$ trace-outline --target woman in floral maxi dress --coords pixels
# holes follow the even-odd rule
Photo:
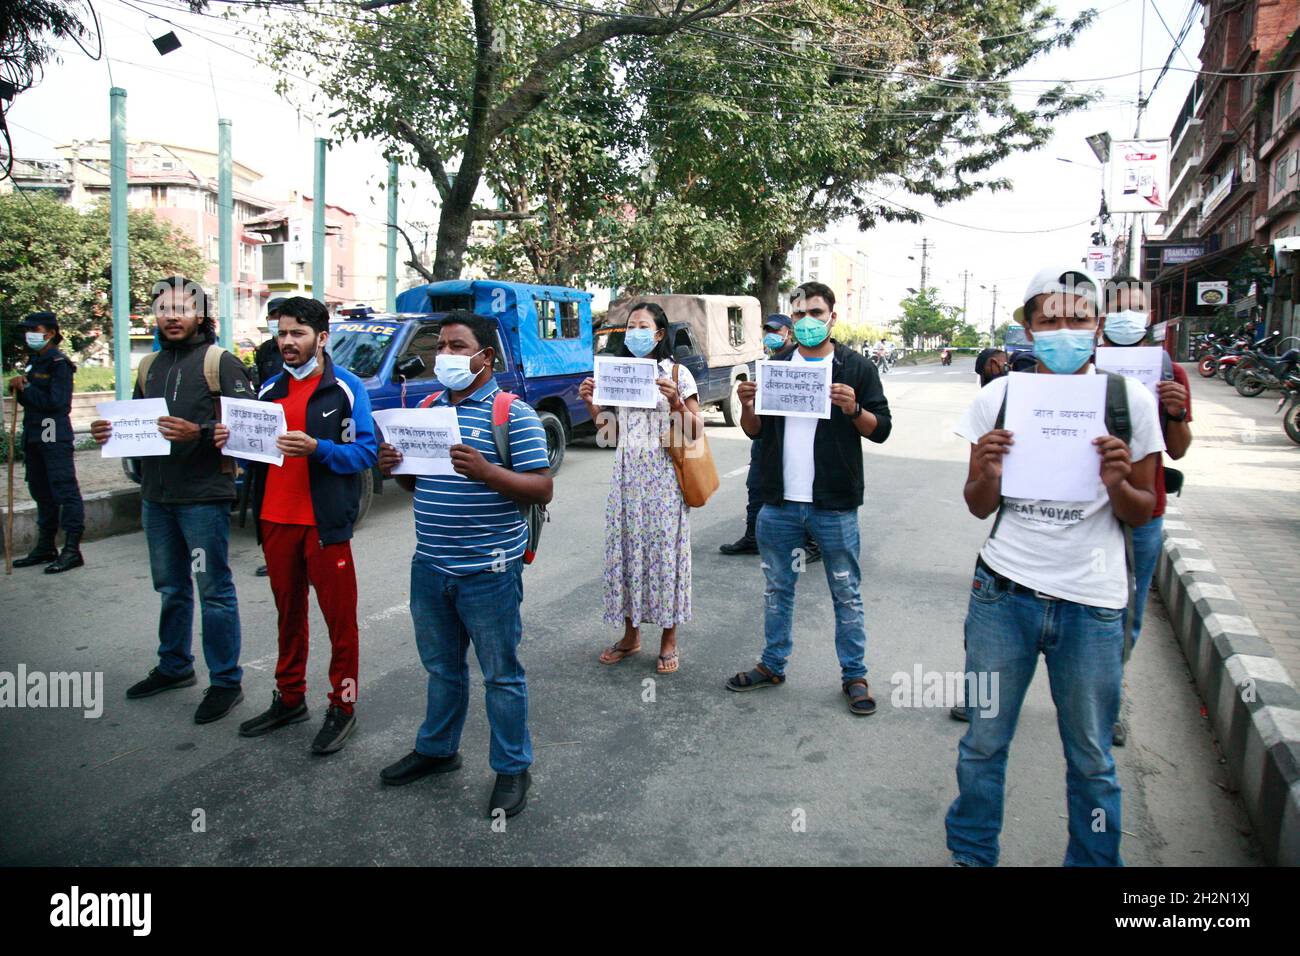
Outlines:
[[[638,303],[629,314],[622,356],[654,358],[659,364],[657,408],[649,409],[619,407],[605,410],[593,403],[595,379],[586,378],[579,391],[602,435],[609,438],[609,417],[615,417],[617,445],[606,511],[606,541],[604,583],[604,622],[624,625],[623,639],[602,651],[601,663],[614,664],[641,650],[639,625],[646,622],[662,629],[657,672],[668,674],[678,670],[677,626],[691,620],[691,553],[689,515],[663,437],[675,415],[694,438],[703,428],[694,379],[685,367],[679,367],[674,385],[667,316],[655,303]]]

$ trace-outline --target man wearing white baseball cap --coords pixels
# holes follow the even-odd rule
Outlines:
[[[1107,376],[1106,435],[1093,440],[1098,454],[1096,494],[1088,501],[1061,502],[1002,497],[1002,459],[1014,445],[1014,435],[1003,427],[1008,376],[983,387],[955,430],[972,444],[964,495],[969,511],[980,519],[998,515],[976,562],[965,625],[966,671],[999,690],[990,705],[969,707],[969,727],[959,745],[958,794],[946,816],[947,842],[956,865],[997,865],[1002,821],[1007,758],[1019,713],[1041,653],[1045,659],[1067,766],[1068,841],[1065,865],[1120,865],[1121,797],[1111,749],[1127,647],[1124,615],[1131,596],[1125,529],[1149,521],[1155,502],[1154,479],[1157,456],[1163,448],[1155,401],[1143,385],[1120,376]],[[1033,345],[1038,374],[1097,375],[1092,359],[1099,331],[1096,286],[1076,265],[1045,268],[1033,277],[1015,314]]]

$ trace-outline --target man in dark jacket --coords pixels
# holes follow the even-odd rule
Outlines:
[[[84,529],[84,508],[75,473],[73,435],[70,416],[75,366],[58,347],[62,340],[55,312],[39,312],[28,315],[18,326],[24,330],[25,343],[32,356],[24,374],[10,379],[8,387],[24,410],[22,438],[28,488],[37,506],[38,541],[28,556],[13,561],[14,568],[45,564],[45,574],[59,573],[85,565],[78,545]],[[64,533],[64,546],[61,554],[56,548],[56,535],[61,522]]]
[[[358,661],[357,583],[350,545],[362,487],[377,459],[378,448],[365,386],[355,375],[333,363],[324,346],[329,335],[329,315],[324,305],[311,298],[292,297],[281,303],[279,335],[285,370],[261,385],[259,399],[283,406],[287,433],[277,439],[277,448],[285,457],[281,467],[255,462],[251,467],[254,515],[278,612],[279,652],[276,673],[277,687],[268,710],[240,725],[241,736],[259,736],[282,726],[308,719],[305,678],[309,644],[308,593],[311,584],[329,631],[332,650],[329,671],[332,688],[324,723],[311,747],[313,754],[328,754],[339,750],[355,727],[354,705],[357,699]],[[218,425],[217,443],[224,446],[227,430]]]
[[[170,455],[140,458],[142,513],[154,587],[162,597],[159,631],[159,663],[146,678],[127,689],[127,698],[136,699],[197,683],[191,652],[195,581],[198,586],[202,615],[202,645],[211,683],[195,713],[196,724],[219,720],[243,699],[239,658],[241,638],[237,598],[228,561],[230,507],[235,498],[233,459],[224,458],[214,443],[222,396],[251,400],[253,396],[242,362],[230,352],[220,351],[216,382],[209,382],[208,349],[218,348],[209,298],[199,285],[179,276],[156,284],[153,307],[163,346],[138,373],[133,398],[164,398],[169,414],[158,419],[159,432],[172,443]],[[101,446],[112,436],[111,422],[99,420],[92,424],[92,436]]]
[[[842,687],[852,714],[873,714],[876,706],[869,693],[864,660],[866,637],[860,587],[858,509],[864,500],[862,439],[883,443],[891,429],[890,412],[876,368],[861,355],[829,338],[835,320],[834,293],[822,283],[808,281],[795,290],[791,313],[798,345],[775,354],[772,360],[796,363],[832,362],[829,419],[755,414],[756,382],[739,385],[742,430],[760,441],[761,490],[764,503],[757,522],[757,537],[766,581],[765,648],[757,668],[734,675],[725,684],[730,691],[745,691],[785,683],[784,668],[793,647],[792,627],[796,580],[807,564],[804,544],[809,534],[821,544],[827,581],[835,608],[835,641],[842,672]]]
[[[256,348],[254,361],[255,379],[254,383],[259,390],[284,368],[284,364],[278,345],[278,324],[280,306],[288,300],[284,297],[274,297],[267,302],[267,322],[269,338]]]

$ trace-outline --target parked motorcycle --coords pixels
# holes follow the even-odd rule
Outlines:
[[[1277,357],[1256,353],[1245,357],[1239,362],[1234,378],[1234,388],[1244,397],[1255,397],[1265,391],[1282,389],[1285,380],[1296,368],[1300,355],[1300,349],[1292,349]]]
[[[1284,405],[1283,426],[1286,434],[1294,442],[1300,445],[1300,372],[1293,370],[1283,379],[1282,393],[1278,403],[1276,411],[1283,411]]]
[[[1260,359],[1264,357],[1273,358],[1277,357],[1277,348],[1281,341],[1281,331],[1277,330],[1255,344],[1232,350],[1218,361],[1225,383],[1235,387],[1240,373],[1245,370],[1257,367]]]

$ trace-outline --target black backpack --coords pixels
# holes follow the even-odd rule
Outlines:
[[[1131,443],[1132,427],[1124,375],[1098,369],[1098,373],[1105,374],[1107,378],[1105,409],[1105,423],[1109,434],[1122,440],[1127,445]],[[1132,651],[1133,641],[1132,625],[1136,608],[1136,587],[1135,564],[1132,527],[1119,520],[1124,535],[1128,598],[1125,620],[1124,635],[1123,662],[1127,662]],[[993,538],[998,530],[1005,508],[1005,499],[1000,497],[997,513],[989,537]],[[1007,398],[1005,393],[994,425],[996,429],[1004,428]]]

